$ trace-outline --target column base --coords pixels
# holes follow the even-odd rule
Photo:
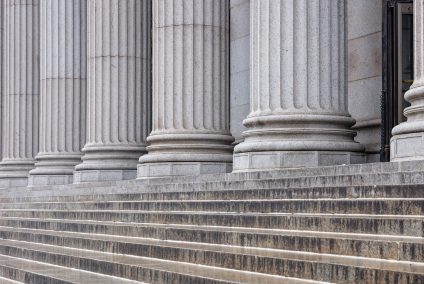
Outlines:
[[[183,176],[195,176],[205,174],[209,174],[226,173],[231,172],[232,168],[232,163],[220,162],[159,162],[155,163],[147,163],[139,164],[137,168],[137,179],[156,178],[164,177]]]
[[[50,153],[40,152],[36,157],[35,168],[29,172],[29,177],[28,186],[60,185],[69,184],[73,184],[73,174],[75,166],[81,162],[81,153]]]
[[[398,134],[392,137],[391,142],[391,161],[394,162],[407,161],[420,160],[424,160],[424,132],[416,132],[418,133]]]
[[[238,153],[234,154],[233,168],[233,172],[264,170],[291,168],[315,167],[322,166],[326,166],[348,164],[356,164],[365,163],[366,159],[365,153],[351,152],[317,151],[264,151],[262,152],[256,152]]]
[[[74,176],[74,183],[111,181],[135,179],[137,175],[137,166],[139,157],[145,152],[145,146],[140,144],[115,144],[89,144],[84,147],[83,151],[85,154],[82,158],[82,163],[76,166],[73,174]]]
[[[0,165],[0,188],[21,187],[26,187],[28,184],[28,179],[29,171],[34,168],[34,159],[4,159]]]
[[[73,178],[75,184],[89,182],[114,181],[119,180],[126,180],[135,179],[137,176],[137,170],[82,170],[80,171],[75,171]]]

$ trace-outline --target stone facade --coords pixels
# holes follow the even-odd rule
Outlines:
[[[1,54],[0,67],[2,160],[0,164],[0,183],[1,187],[76,183],[107,180],[140,179],[228,172],[375,162],[379,159],[381,119],[379,111],[382,69],[382,20],[374,15],[382,10],[382,0],[161,0],[147,1],[125,0],[120,1],[104,0],[6,0],[0,2]],[[421,86],[423,65],[421,58],[423,0],[414,1],[415,32],[415,83],[405,97],[412,105],[404,111],[408,120],[393,130],[392,157],[396,161],[424,159]]]

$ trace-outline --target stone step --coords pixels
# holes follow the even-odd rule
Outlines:
[[[370,283],[374,278],[390,280],[389,282],[411,280],[414,284],[424,280],[424,264],[420,263],[397,261],[387,261],[375,259],[327,255],[275,250],[262,250],[258,249],[224,246],[204,246],[190,252],[179,251],[169,247],[163,253],[163,257],[172,256],[179,259],[190,261],[190,263],[178,261],[178,262],[160,259],[118,254],[64,247],[7,240],[0,240],[0,253],[15,257],[24,258],[31,260],[47,262],[52,264],[87,270],[98,273],[103,273],[140,281],[152,282],[150,278],[146,279],[147,269],[156,270],[154,274],[161,274],[157,270],[169,270],[169,267],[164,268],[162,263],[171,263],[179,273],[185,273],[194,278],[184,278],[187,280],[172,278],[177,283],[185,283],[189,279],[193,282],[197,275],[197,271],[184,269],[183,265],[200,266],[214,270],[219,267],[230,275],[226,279],[220,274],[211,279],[223,281],[246,283],[267,283],[267,276],[300,277],[319,281],[353,283]],[[169,283],[171,278],[160,277],[164,283]],[[239,277],[244,273],[245,281]],[[240,276],[234,276],[236,271]],[[192,245],[186,243],[186,247]],[[254,281],[254,275],[258,275]]]
[[[5,284],[21,284],[25,282],[20,282],[13,280],[2,277],[0,277],[0,283]]]
[[[136,237],[116,235],[107,235],[102,232],[90,232],[78,233],[74,231],[58,231],[22,228],[0,227],[0,239],[11,239],[21,241],[73,247],[92,250],[100,248],[104,251],[125,254],[135,254],[139,256],[154,257],[163,257],[167,252],[167,246],[182,250],[188,248],[187,242],[192,242],[191,249],[198,250],[207,245],[219,245],[250,248],[273,249],[363,257],[418,262],[424,262],[424,238],[409,238],[393,236],[343,234],[337,233],[326,233],[274,230],[264,230],[260,232],[250,229],[232,228],[230,232],[225,230],[229,228],[218,228],[200,227],[197,231],[192,227],[184,230],[174,225],[174,231],[180,230],[180,235],[173,234],[171,238],[149,235],[145,237],[141,235]],[[173,257],[182,253],[172,253],[170,257]],[[150,255],[145,253],[155,253],[159,255]],[[186,261],[182,260],[173,259],[179,261]]]
[[[99,202],[104,201],[124,201],[147,200],[240,200],[263,199],[288,199],[292,198],[296,199],[343,198],[424,198],[424,186],[420,184],[412,185],[393,185],[359,186],[344,186],[300,188],[271,188],[227,190],[214,190],[189,192],[185,191],[175,192],[152,192],[148,193],[116,194],[85,195],[36,197],[23,197],[14,199],[4,198],[0,198],[0,205],[14,203],[49,202],[72,202],[95,201]]]
[[[0,252],[5,255],[62,266],[98,273],[117,276],[137,281],[141,281],[151,283],[265,283],[292,283],[295,281],[299,283],[311,283],[310,281],[306,281],[275,275],[271,275],[202,265],[164,260],[159,259],[118,254],[96,251],[39,244],[8,240],[0,240]],[[412,277],[416,279],[422,276],[418,274],[402,273],[390,273],[403,276],[400,277]]]
[[[370,174],[336,175],[314,176],[300,176],[296,177],[290,176],[257,179],[237,180],[223,180],[199,182],[146,185],[140,188],[147,192],[156,192],[201,191],[231,189],[249,189],[272,188],[300,188],[323,187],[346,186],[359,186],[382,185],[399,185],[424,184],[424,172],[404,172],[392,173]]]
[[[18,258],[5,255],[0,255],[0,275],[4,278],[9,279],[10,283],[47,284],[100,284],[98,283],[107,284],[140,284],[140,282],[133,281],[121,278],[94,273],[86,271],[73,269],[26,259]]]
[[[42,201],[47,201],[42,198],[49,197],[51,202],[56,198],[63,198],[63,196],[77,195],[103,195],[119,193],[123,193],[127,194],[136,193],[192,192],[218,190],[263,189],[312,188],[333,187],[383,185],[404,185],[424,184],[424,172],[405,172],[403,173],[367,174],[355,175],[323,176],[294,177],[248,180],[225,180],[201,182],[178,183],[164,184],[150,184],[142,181],[126,182],[117,182],[110,186],[102,187],[98,185],[87,184],[83,185],[74,185],[50,187],[45,187],[33,189],[17,189],[7,192],[0,192],[2,202],[12,202],[21,200]]]
[[[223,180],[232,181],[237,180],[264,179],[274,178],[289,177],[320,176],[349,175],[372,174],[407,172],[415,172],[424,171],[424,165],[419,161],[406,161],[404,162],[370,163],[362,164],[341,165],[333,166],[324,166],[308,168],[286,168],[286,169],[240,172],[228,174],[213,174],[197,176],[190,176],[172,177],[158,178],[149,180],[149,184],[179,183],[200,182],[219,180]]]
[[[72,211],[91,210],[128,210],[151,211],[202,211],[225,212],[239,212],[243,213],[247,212],[280,213],[325,213],[358,214],[379,214],[420,215],[424,215],[424,199],[374,198],[367,198],[345,199],[340,198],[338,199],[270,199],[234,200],[182,200],[168,201],[164,200],[136,201],[72,202],[48,202],[26,203],[9,203],[0,205],[0,209],[68,210]]]
[[[16,210],[4,209],[0,211],[0,217],[5,218],[15,217],[20,218],[63,219],[84,221],[88,220],[141,223],[150,223],[215,226],[262,228],[267,229],[277,229],[356,233],[364,233],[424,237],[424,216],[418,215],[380,215],[356,214],[294,213],[234,213],[190,211],[179,212],[175,211],[170,212],[164,211],[99,211],[70,211],[28,210],[20,209]]]

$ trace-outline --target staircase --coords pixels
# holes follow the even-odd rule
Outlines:
[[[424,283],[424,163],[404,163],[374,164],[218,175],[85,184],[78,185],[7,189],[0,193],[0,283],[40,283],[44,284],[93,283],[112,284],[129,283],[315,283]]]

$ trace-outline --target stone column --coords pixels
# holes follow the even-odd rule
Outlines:
[[[34,166],[34,158],[38,151],[39,94],[39,16],[39,0],[28,0],[24,1],[14,0],[4,0],[5,10],[5,81],[4,108],[5,128],[2,132],[3,142],[3,159],[0,165],[0,187],[21,186],[26,186],[28,181],[28,173]]]
[[[206,173],[228,172],[231,168],[233,139],[229,131],[229,0],[155,0],[153,6],[153,130],[148,139],[148,155],[141,156],[138,171],[138,178],[186,175],[195,175]]]
[[[245,141],[235,147],[234,164],[234,171],[291,167],[303,167],[364,162],[363,147],[354,141],[355,132],[349,129],[355,122],[347,112],[346,66],[346,0],[251,0],[251,112],[243,122],[247,129],[244,133]]]
[[[35,168],[30,173],[29,185],[63,184],[72,183],[74,167],[81,162],[81,150],[85,143],[86,99],[86,0],[43,0],[40,4],[40,14],[41,28],[40,32],[41,50],[40,58],[41,64],[40,123],[40,150],[36,158]]]
[[[4,112],[3,107],[4,103],[3,100],[5,91],[4,68],[5,70],[4,57],[4,50],[5,46],[4,39],[5,41],[4,34],[5,36],[4,29],[5,15],[4,13],[5,1],[0,1],[0,133],[2,133],[2,129],[4,129]],[[2,152],[2,142],[3,138],[1,134],[0,137],[0,160],[1,162]]]
[[[393,136],[391,140],[391,161],[397,161],[420,160],[424,159],[424,0],[414,0],[414,72],[415,80],[409,91],[405,95],[405,99],[412,105],[404,110],[404,114],[407,118],[407,121],[395,127],[392,131]]]
[[[78,165],[74,174],[74,182],[129,179],[135,178],[138,159],[145,150],[145,140],[149,132],[150,123],[151,67],[151,0],[88,0],[88,61],[87,142],[83,150],[83,163]]]

